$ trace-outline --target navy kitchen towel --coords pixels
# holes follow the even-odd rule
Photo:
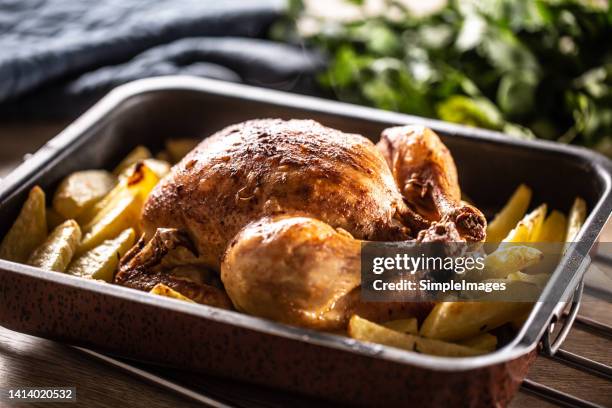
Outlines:
[[[87,1],[61,0],[0,0],[0,113],[3,117],[32,116],[44,117],[71,116],[77,114],[113,87],[132,80],[150,76],[174,74],[190,74],[307,93],[312,85],[312,77],[321,66],[321,57],[300,47],[276,43],[265,39],[268,28],[285,14],[285,0],[109,0]]]

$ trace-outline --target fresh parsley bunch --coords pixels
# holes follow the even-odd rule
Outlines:
[[[524,137],[536,137],[580,144],[598,149],[612,155],[612,10],[608,1],[532,0],[452,0],[433,14],[416,18],[400,0],[386,0],[385,12],[378,15],[363,15],[348,22],[329,21],[312,15],[293,0],[294,10],[299,10],[299,21],[309,21],[310,33],[302,35],[308,44],[320,48],[329,58],[328,68],[319,78],[320,84],[341,100],[459,123],[498,130]],[[353,6],[362,7],[362,1],[352,0]]]

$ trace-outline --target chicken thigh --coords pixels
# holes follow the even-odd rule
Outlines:
[[[147,246],[143,243],[122,261],[116,283],[144,289],[161,280],[179,289],[190,279],[189,291],[200,303],[223,304],[209,282],[199,281],[201,293],[194,293],[193,279],[175,272],[186,266],[208,270],[219,276],[233,306],[244,312],[300,326],[329,330],[343,329],[353,312],[377,320],[413,315],[421,315],[432,306],[427,303],[364,303],[359,299],[361,241],[459,241],[484,239],[484,217],[475,209],[469,209],[477,221],[462,224],[462,205],[453,159],[433,132],[408,127],[386,130],[378,147],[362,136],[344,133],[309,120],[251,120],[229,127],[206,139],[180,162],[149,196],[141,218],[147,240],[155,237],[160,228],[187,236],[193,245],[185,244],[179,254],[164,243],[184,240],[152,239]],[[170,254],[164,273],[159,253]],[[424,185],[416,196],[412,187],[416,182]]]

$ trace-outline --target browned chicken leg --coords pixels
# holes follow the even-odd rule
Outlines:
[[[420,126],[406,126],[385,129],[377,146],[385,158],[406,201],[416,212],[431,222],[452,223],[456,226],[460,236],[468,241],[483,241],[486,233],[486,220],[483,214],[476,208],[461,201],[461,195],[455,163],[450,153],[437,134],[430,129]]]
[[[422,316],[434,306],[427,302],[414,303],[398,302],[377,302],[365,303],[360,300],[361,271],[360,266],[361,242],[355,239],[346,231],[334,229],[326,223],[309,217],[284,215],[264,218],[245,227],[232,242],[225,255],[221,268],[221,277],[228,294],[238,310],[290,324],[326,330],[337,330],[345,327],[350,317],[357,312],[364,317],[377,321],[405,317]]]

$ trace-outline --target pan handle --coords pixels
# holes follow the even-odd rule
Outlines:
[[[548,327],[543,336],[542,342],[543,344],[543,352],[550,356],[554,356],[566,338],[570,331],[576,318],[579,309],[584,287],[584,281],[582,277],[579,284],[576,288],[572,297],[571,303],[571,307],[566,318],[563,323],[563,326],[561,330],[554,340],[551,339],[554,330],[555,322],[551,322]]]

